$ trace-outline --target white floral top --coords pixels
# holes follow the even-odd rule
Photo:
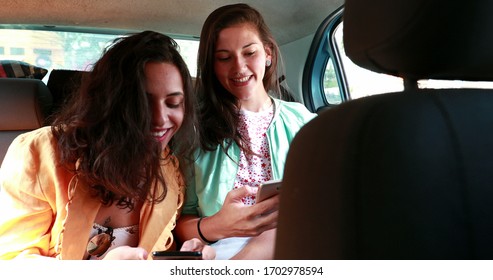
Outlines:
[[[266,132],[273,118],[273,105],[266,110],[259,112],[252,112],[244,110],[240,110],[240,120],[238,129],[240,134],[247,140],[247,146],[257,155],[251,154],[246,154],[241,150],[238,170],[235,181],[234,188],[237,188],[246,185],[252,187],[257,187],[263,182],[272,179],[271,155],[270,155]],[[255,202],[255,196],[245,197],[243,201],[246,205],[253,205]]]

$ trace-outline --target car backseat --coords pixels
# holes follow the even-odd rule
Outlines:
[[[52,107],[52,96],[46,84],[39,80],[35,79],[13,78],[0,78],[0,161],[1,163],[10,144],[15,137],[22,133],[36,129],[46,124],[45,119]]]

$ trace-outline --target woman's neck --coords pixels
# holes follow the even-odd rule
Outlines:
[[[263,98],[245,100],[241,100],[241,109],[246,110],[252,112],[260,112],[264,111],[268,109],[272,106],[273,101],[269,95],[265,94],[266,95],[261,97]]]
[[[140,215],[140,210],[142,206],[142,203],[136,203],[136,204],[131,212],[128,208],[123,209],[114,204],[110,206],[101,206],[94,222],[103,226],[108,227],[117,228],[131,226],[139,223]]]

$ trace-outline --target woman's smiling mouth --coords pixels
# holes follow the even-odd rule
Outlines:
[[[162,142],[165,138],[167,134],[167,132],[171,129],[166,129],[164,130],[157,130],[152,132],[153,137],[157,139],[160,142]]]
[[[246,83],[250,80],[252,76],[245,76],[241,78],[233,78],[231,79],[235,85],[240,85]]]

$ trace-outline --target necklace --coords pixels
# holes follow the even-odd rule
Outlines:
[[[113,228],[107,226],[105,231],[104,231],[100,228],[98,228],[98,234],[91,238],[89,241],[86,249],[89,255],[99,257],[105,253],[111,245],[112,241],[116,238],[113,235]]]

